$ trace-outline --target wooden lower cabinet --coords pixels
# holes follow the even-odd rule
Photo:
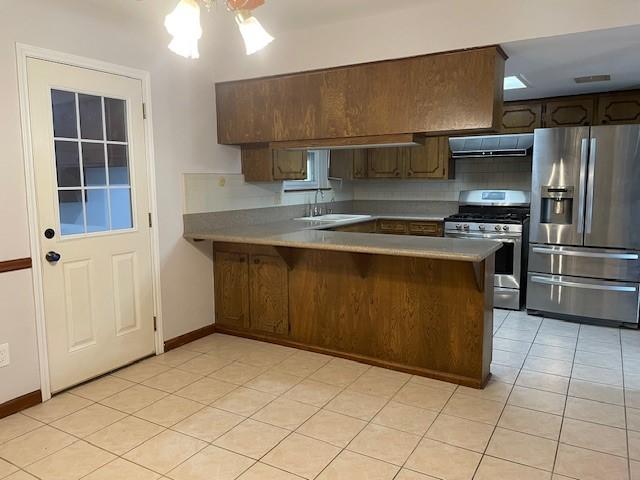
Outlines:
[[[379,219],[377,225],[377,232],[385,234],[408,234],[408,226],[406,221],[402,220],[395,220]]]
[[[368,233],[376,233],[376,227],[377,223],[374,219],[373,221],[360,222],[354,224],[337,227],[331,230],[343,232]]]
[[[250,324],[249,289],[249,272],[248,255],[243,253],[216,251],[214,255],[215,308],[216,323],[238,328],[248,328]]]

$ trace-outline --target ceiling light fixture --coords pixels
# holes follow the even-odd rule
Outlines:
[[[601,74],[599,75],[594,75],[579,77],[574,77],[574,82],[578,84],[587,83],[603,82],[611,80],[611,74]]]
[[[508,90],[521,89],[528,88],[528,85],[524,81],[522,77],[518,75],[514,75],[512,76],[508,76],[504,78],[504,82],[503,87],[504,90]]]
[[[165,17],[165,27],[173,38],[169,45],[169,49],[179,55],[189,58],[199,58],[198,41],[202,35],[202,29],[200,21],[200,2],[209,10],[216,0],[180,0],[173,11]],[[262,49],[275,39],[265,30],[257,19],[252,15],[252,11],[263,4],[265,0],[225,0],[226,7],[230,11],[235,13],[235,19],[244,42],[247,55],[250,55]]]

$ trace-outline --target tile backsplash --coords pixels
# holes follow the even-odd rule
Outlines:
[[[455,179],[438,181],[434,180],[421,181],[417,180],[368,180],[352,182],[354,200],[414,200],[457,201],[459,192],[465,190],[494,188],[503,189],[530,190],[531,186],[531,156],[522,157],[468,158],[455,160]]]

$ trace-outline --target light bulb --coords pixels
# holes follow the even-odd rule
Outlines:
[[[173,37],[169,45],[169,49],[179,55],[189,58],[199,58],[198,45],[198,41],[202,35],[202,28],[200,22],[200,8],[196,0],[181,0],[172,12],[165,17],[165,26],[167,30]]]
[[[262,49],[274,40],[274,39],[262,26],[259,21],[248,12],[238,12],[235,18],[244,41],[247,55],[250,55]]]

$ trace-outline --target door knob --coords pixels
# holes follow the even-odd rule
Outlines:
[[[46,260],[51,263],[55,263],[59,261],[61,257],[62,256],[58,253],[54,251],[49,251],[45,256]]]

